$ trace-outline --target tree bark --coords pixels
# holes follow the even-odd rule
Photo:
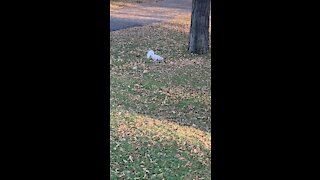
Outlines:
[[[201,54],[205,54],[208,52],[209,46],[209,26],[210,6],[211,0],[193,0],[192,3],[192,10],[191,21],[189,39],[188,52],[190,53]]]

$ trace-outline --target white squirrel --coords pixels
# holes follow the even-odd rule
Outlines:
[[[160,56],[155,54],[153,50],[149,50],[147,54],[147,58],[149,59],[150,57],[155,61],[162,61],[163,59],[164,58]]]

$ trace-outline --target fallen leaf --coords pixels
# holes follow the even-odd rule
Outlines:
[[[133,161],[133,159],[131,155],[130,154],[129,159],[132,163]]]

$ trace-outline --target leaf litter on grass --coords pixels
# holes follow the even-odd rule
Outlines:
[[[113,11],[119,10],[117,9],[132,7],[138,5],[140,3],[153,2],[162,1],[160,0],[111,0],[110,3],[110,9],[111,13]]]
[[[110,95],[111,118],[110,152],[111,156],[111,179],[140,179],[211,179],[211,173],[211,51],[206,55],[199,56],[187,53],[189,21],[189,16],[181,16],[166,22],[116,31],[110,33],[111,54],[110,67],[111,97]],[[147,60],[146,53],[150,48],[164,56],[165,62],[155,63]]]
[[[128,112],[121,115],[117,113],[111,113],[111,135],[114,141],[111,141],[110,147],[111,153],[111,162],[112,170],[118,169],[120,173],[124,171],[135,172],[140,172],[142,176],[151,177],[156,174],[162,174],[163,176],[170,177],[175,174],[178,178],[187,177],[206,177],[210,174],[211,158],[211,136],[210,134],[194,128],[186,127],[170,122],[165,122],[136,114],[128,113]],[[139,174],[132,174],[131,177],[139,177]]]

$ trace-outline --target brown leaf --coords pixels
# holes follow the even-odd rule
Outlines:
[[[186,166],[190,167],[192,164],[189,160],[184,167],[188,167]]]

